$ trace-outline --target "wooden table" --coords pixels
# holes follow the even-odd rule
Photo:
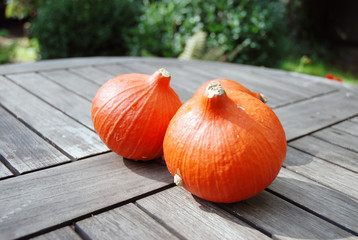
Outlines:
[[[0,239],[28,238],[43,239],[254,239],[358,239],[358,88],[321,78],[270,69],[233,64],[195,61],[189,62],[172,59],[117,57],[98,57],[44,61],[28,64],[0,65]],[[164,165],[157,161],[142,163],[130,161],[110,152],[100,140],[93,129],[90,114],[91,102],[99,87],[109,79],[117,75],[132,72],[152,73],[162,66],[172,73],[171,85],[185,102],[201,84],[213,78],[229,78],[240,82],[253,91],[262,92],[267,96],[269,106],[274,109],[285,129],[288,142],[287,156],[279,175],[271,186],[260,194],[248,200],[232,204],[215,204],[198,198],[173,184],[173,179]]]

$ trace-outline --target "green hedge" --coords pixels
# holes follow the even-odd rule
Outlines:
[[[285,6],[278,0],[163,0],[159,1],[151,0],[110,0],[48,0],[42,2],[37,11],[37,16],[32,22],[32,36],[39,40],[40,48],[40,54],[43,59],[50,58],[104,55],[135,55],[146,56],[150,55],[168,57],[178,57],[184,50],[186,43],[198,44],[197,51],[192,57],[210,60],[218,60],[258,65],[273,66],[278,63],[285,53],[287,42],[284,27]]]
[[[207,33],[204,50],[201,58],[213,60],[224,60],[241,63],[271,66],[277,63],[283,52],[284,24],[284,8],[279,0],[164,0],[160,1],[145,1],[143,6],[144,12],[137,27],[132,31],[133,35],[127,38],[131,55],[151,55],[169,57],[177,57],[183,51],[186,41],[192,36],[199,31]]]
[[[140,12],[140,8],[136,1],[128,0],[45,0],[40,6],[37,12],[37,16],[32,22],[32,36],[38,39],[40,46],[40,54],[42,59],[51,58],[56,58],[101,55],[125,55],[128,50],[124,37],[128,32],[130,28],[136,25]]]

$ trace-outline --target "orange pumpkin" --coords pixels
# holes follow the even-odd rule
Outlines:
[[[206,92],[191,99],[181,106],[170,122],[163,142],[164,156],[168,169],[173,176],[176,184],[181,185],[191,193],[201,198],[212,201],[229,203],[247,199],[259,193],[269,186],[276,177],[285,159],[287,145],[284,130],[279,120],[272,110],[260,100],[243,91],[232,91],[227,95],[221,85],[217,82],[211,82],[208,86]]]
[[[220,83],[220,84],[225,90],[230,91],[236,91],[236,90],[240,91],[245,92],[259,99],[263,102],[265,103],[267,102],[267,98],[261,93],[252,92],[241,84],[235,81],[228,79],[221,78],[217,79],[214,79],[205,83],[198,88],[194,95],[194,97],[196,96],[204,93],[207,87],[210,83],[215,81],[216,82]]]
[[[106,145],[114,152],[126,158],[145,161],[162,156],[162,144],[165,133],[170,120],[177,110],[181,105],[181,101],[173,89],[169,86],[171,75],[164,69],[160,69],[152,75],[134,73],[128,74],[120,75],[110,80],[99,89],[93,101],[91,114],[95,130]]]

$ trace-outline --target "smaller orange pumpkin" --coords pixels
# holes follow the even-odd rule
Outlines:
[[[92,108],[92,118],[95,130],[104,143],[114,152],[126,158],[145,161],[153,159],[162,156],[162,146],[165,133],[170,120],[180,106],[181,102],[178,96],[169,84],[171,78],[169,72],[162,68],[151,75],[135,73],[120,75],[110,80],[99,89],[93,101]]]
[[[205,92],[194,97],[181,106],[170,122],[163,143],[164,156],[168,169],[173,176],[175,184],[180,185],[193,194],[209,201],[230,203],[246,199],[258,194],[271,184],[279,172],[285,158],[287,145],[284,130],[279,120],[273,111],[260,100],[245,92],[236,90],[230,91],[230,95],[226,93],[220,84],[214,81],[209,84]]]
[[[222,86],[225,91],[236,91],[236,90],[244,92],[249,94],[259,99],[264,103],[268,102],[267,101],[267,98],[261,93],[252,92],[241,84],[235,81],[229,79],[219,78],[218,79],[214,79],[207,82],[200,86],[195,93],[194,96],[196,96],[204,93],[208,85],[212,82],[218,82]]]

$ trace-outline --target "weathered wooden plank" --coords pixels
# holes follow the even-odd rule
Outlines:
[[[178,238],[133,204],[131,203],[86,219],[78,222],[75,224],[76,230],[90,239],[111,240],[114,236],[118,239],[131,239],[135,240],[140,239],[178,239]]]
[[[301,176],[283,168],[282,168],[278,176],[275,180],[269,187],[269,189],[305,208],[324,218],[329,220],[353,232],[358,236],[358,201],[351,198],[346,195],[332,189],[326,187],[305,177]]]
[[[229,71],[223,69],[222,75],[226,78],[233,79],[248,87],[251,90],[255,92],[263,93],[266,97],[268,101],[266,104],[272,108],[276,108],[296,102],[311,97],[310,93],[305,91],[301,91],[295,86],[286,82],[283,84],[279,84],[268,76],[262,76],[248,72],[235,70]]]
[[[339,130],[341,132],[348,134],[353,135],[357,137],[358,137],[358,122],[356,122],[353,120],[349,120],[333,125],[332,128],[335,129]]]
[[[0,76],[0,101],[2,105],[37,131],[46,138],[75,158],[79,158],[107,151],[108,149],[96,134],[76,121],[63,114],[62,112],[58,111],[12,82]]]
[[[8,74],[28,72],[32,72],[44,70],[57,69],[61,69],[75,67],[86,66],[100,64],[107,64],[121,62],[134,61],[139,58],[133,57],[87,57],[85,58],[70,58],[64,59],[46,60],[40,61],[33,63],[9,64],[0,66],[0,74]]]
[[[296,85],[300,85],[309,91],[313,90],[318,92],[323,91],[325,92],[334,89],[341,88],[342,84],[337,82],[326,79],[327,78],[307,74],[287,71],[285,70],[253,66],[243,65],[243,68],[246,68],[247,71],[253,72],[264,75],[268,75],[279,81],[283,80],[284,81],[288,81]],[[321,91],[320,88],[324,88]]]
[[[72,227],[64,227],[59,229],[58,229],[42,235],[32,238],[30,239],[35,240],[80,240],[82,239],[75,231],[70,228]]]
[[[76,68],[71,68],[68,70],[83,77],[95,83],[100,86],[102,85],[110,79],[117,75],[115,75],[102,70],[99,69],[101,68],[91,67],[80,67]]]
[[[249,65],[234,63],[223,62],[207,61],[196,60],[184,61],[175,61],[174,59],[158,58],[143,58],[144,61],[149,61],[162,62],[181,63],[196,67],[205,66],[209,68],[233,69],[240,72],[242,71],[247,72],[254,74],[258,74],[266,76],[272,77],[279,81],[282,80],[286,80],[291,83],[307,87],[308,88],[318,88],[314,90],[320,91],[319,88],[321,87],[326,90],[343,88],[352,88],[352,85],[339,83],[335,81],[330,81],[323,77],[288,71],[279,69],[269,68],[258,66]],[[293,82],[294,79],[298,81]]]
[[[287,141],[310,133],[358,114],[358,108],[355,106],[358,100],[358,96],[353,94],[348,90],[341,90],[341,91],[325,95],[300,102],[296,103],[276,109],[275,112],[279,118],[286,132]]]
[[[172,74],[173,79],[177,79],[178,82],[188,84],[195,87],[199,86],[204,83],[212,79],[212,76],[207,74],[202,71],[196,71],[196,68],[189,68],[190,63],[183,61],[178,61],[174,62],[170,61],[165,61],[161,59],[157,60],[158,59],[145,59],[142,61],[140,61],[135,65],[132,63],[123,63],[121,64],[131,65],[138,66],[139,68],[143,67],[149,69],[148,71],[152,71],[163,67],[170,71]],[[203,62],[204,65],[207,62]]]
[[[339,82],[335,81],[328,80],[327,78],[318,76],[301,73],[288,71],[272,69],[268,69],[268,70],[278,72],[278,73],[283,72],[289,76],[287,77],[297,77],[309,80],[310,81],[319,82],[333,86],[335,88],[342,88],[340,87],[347,88],[351,88],[352,90],[352,87],[356,89],[358,88],[353,86],[354,85]]]
[[[346,168],[356,172],[358,172],[358,155],[356,152],[350,151],[344,148],[331,143],[327,142],[315,137],[309,135],[290,142],[289,145],[304,152],[308,153],[316,157],[321,158],[330,162]]]
[[[66,224],[78,218],[112,205],[126,201],[168,185],[172,183],[172,178],[165,166],[160,166],[157,162],[143,163],[126,160],[112,152],[98,156],[31,173],[0,181],[0,239],[11,239],[25,236],[59,224]]]
[[[270,79],[276,81],[272,84],[277,86],[277,82],[283,81],[296,86],[303,91],[300,92],[312,97],[318,94],[328,93],[335,89],[340,89],[345,88],[358,93],[358,88],[348,84],[340,83],[333,81],[329,81],[325,78],[316,76],[282,70],[248,65],[233,63],[197,60],[183,61],[171,58],[135,58],[133,59],[127,59],[122,62],[129,62],[133,61],[140,62],[147,62],[151,64],[155,63],[158,65],[181,65],[196,69],[202,74],[210,73],[210,77],[216,74],[215,78],[222,78],[223,74],[217,75],[219,71],[213,71],[218,69],[229,70],[240,73],[241,72],[245,72],[251,75],[259,75],[264,76],[265,79]],[[264,89],[249,89],[259,92],[264,92]]]
[[[358,117],[353,117],[355,118],[352,118],[349,120],[355,123],[358,123]]]
[[[106,65],[97,65],[96,68],[111,75],[114,77],[122,74],[133,73],[133,71],[132,69],[128,69],[125,65],[117,64],[110,64]]]
[[[72,91],[81,96],[89,101],[92,101],[96,93],[100,86],[95,83],[88,80],[69,71],[65,70],[54,70],[50,71],[44,71],[39,73],[43,76],[44,76],[60,85],[64,88],[68,90]]]
[[[285,160],[284,165],[286,168],[304,176],[310,179],[318,182],[325,186],[338,191],[358,200],[358,174],[356,173],[329,162],[305,153],[290,147],[288,147],[287,156]]]
[[[0,162],[0,179],[8,177],[13,176],[13,174],[4,164]],[[0,157],[1,159],[1,155]]]
[[[314,133],[312,135],[316,137],[337,145],[352,151],[354,151],[358,153],[358,136],[350,134],[348,129],[346,131],[342,131],[336,128],[332,127],[330,127]]]
[[[356,239],[357,237],[350,233],[296,206],[274,195],[265,191],[245,201],[238,202],[233,204],[223,205],[230,212],[244,218],[267,231],[271,233],[273,239]]]
[[[70,159],[57,150],[51,145],[45,141],[12,116],[2,108],[0,108],[0,154],[20,173],[42,168],[53,165],[69,161]]]
[[[193,72],[192,75],[202,75],[206,76],[207,81],[216,78],[226,78],[231,79],[237,81],[253,91],[263,93],[269,100],[267,104],[271,107],[274,108],[294,102],[309,97],[304,91],[298,91],[297,86],[284,82],[279,84],[274,80],[270,79],[269,77],[252,74],[254,73],[243,70],[241,68],[231,64],[225,65],[221,67],[218,66],[214,67],[209,65],[203,64],[193,66],[187,65],[183,66],[185,72],[189,71]]]
[[[319,81],[314,78],[314,79],[309,78],[305,78],[300,75],[290,76],[289,73],[291,72],[282,71],[275,69],[260,68],[256,68],[249,71],[256,75],[257,75],[272,79],[274,81],[278,83],[276,84],[280,84],[283,82],[289,83],[297,88],[297,91],[300,91],[308,97],[312,97],[316,95],[327,93],[337,89],[337,86],[332,86],[328,80],[324,81]]]
[[[70,91],[52,82],[40,75],[35,73],[22,73],[24,74],[8,75],[6,76],[29,91],[54,106],[83,124],[89,128],[94,130],[91,117],[91,109],[92,105],[90,101],[85,99]]]
[[[265,235],[249,226],[245,223],[231,215],[209,202],[195,197],[183,189],[178,187],[174,187],[145,198],[138,200],[137,203],[140,207],[150,214],[160,222],[164,224],[171,229],[178,232],[184,239],[269,239]]]
[[[263,93],[269,100],[268,105],[273,108],[281,105],[288,104],[288,102],[296,101],[298,100],[292,97],[295,93],[290,95],[281,89],[277,89],[277,86],[271,81],[266,84],[267,80],[259,76],[260,77],[255,76],[247,70],[245,65],[235,64],[201,61],[179,61],[175,62],[171,61],[165,61],[162,59],[153,58],[155,59],[142,59],[141,64],[145,63],[157,66],[165,66],[169,69],[172,69],[174,79],[174,72],[179,74],[178,78],[180,84],[187,84],[193,81],[198,83],[190,88],[195,90],[202,84],[215,78],[226,78],[234,80],[242,84],[252,91]],[[190,74],[186,73],[190,72]]]

